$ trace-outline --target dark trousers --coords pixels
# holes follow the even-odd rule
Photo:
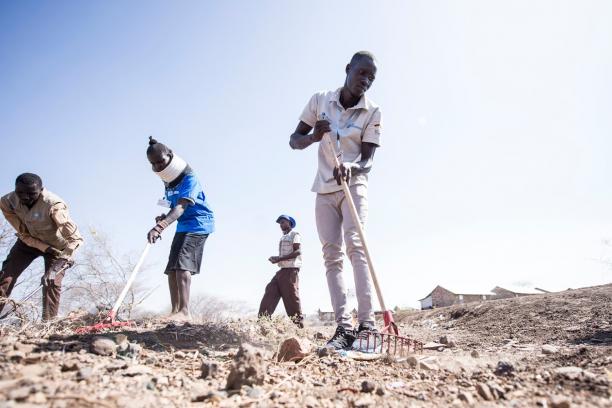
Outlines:
[[[52,263],[56,258],[37,249],[28,246],[21,241],[17,240],[2,265],[2,269],[0,273],[0,297],[9,297],[14,287],[17,280],[22,273],[34,260],[40,256],[44,256],[45,271],[48,271]],[[47,286],[43,286],[42,296],[43,294],[43,320],[51,319],[57,316],[60,302],[61,286],[61,281],[65,272],[62,271],[55,276],[54,284]],[[0,302],[0,307],[4,306],[5,302]]]
[[[300,327],[303,327],[303,319],[299,295],[299,268],[281,268],[275,275],[265,288],[265,292],[260,304],[258,316],[271,316],[274,312],[281,298],[282,298],[287,315]]]

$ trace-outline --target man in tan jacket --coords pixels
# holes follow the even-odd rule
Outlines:
[[[2,266],[0,277],[0,299],[9,297],[19,276],[39,256],[44,256],[45,271],[41,281],[43,288],[43,319],[48,320],[57,316],[60,302],[61,284],[65,271],[72,266],[74,253],[83,241],[75,223],[70,219],[67,206],[60,197],[43,188],[42,181],[36,174],[24,173],[17,177],[14,191],[0,198],[0,208],[7,221],[15,228],[18,239],[10,251]],[[5,302],[0,301],[1,308]]]

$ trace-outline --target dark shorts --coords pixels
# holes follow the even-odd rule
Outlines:
[[[168,274],[169,271],[178,270],[190,271],[192,275],[199,274],[201,265],[204,246],[209,234],[198,234],[194,233],[176,232],[171,247],[168,263],[164,273]]]

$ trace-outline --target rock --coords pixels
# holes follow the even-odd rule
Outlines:
[[[408,356],[405,363],[409,365],[410,367],[415,368],[417,367],[419,362],[417,358],[414,356]]]
[[[376,390],[376,395],[380,396],[384,396],[386,393],[385,389],[382,387],[378,387]]]
[[[8,394],[8,399],[11,400],[20,401],[24,401],[30,394],[33,390],[32,386],[24,386],[10,390]]]
[[[6,354],[6,358],[10,361],[13,362],[18,363],[22,362],[25,358],[25,352],[16,350],[15,351],[11,351]]]
[[[297,337],[292,337],[283,341],[277,353],[277,359],[279,362],[290,361],[299,361],[312,352],[314,346],[309,341],[305,339],[301,339]]]
[[[231,390],[238,390],[245,384],[250,386],[263,384],[265,377],[267,368],[264,359],[264,352],[246,343],[241,345],[237,353],[226,382],[226,389]]]
[[[203,361],[201,367],[201,374],[200,378],[206,379],[209,378],[213,378],[218,374],[219,368],[218,364],[216,362],[212,361]]]
[[[332,348],[326,347],[321,347],[317,350],[317,354],[319,358],[326,357],[332,355],[334,351]]]
[[[352,402],[351,406],[355,408],[364,408],[369,407],[374,405],[374,401],[371,397],[367,396],[364,396]]]
[[[27,378],[43,376],[46,372],[48,368],[44,365],[27,365],[22,368],[20,372],[22,376]]]
[[[129,366],[122,374],[123,376],[134,377],[140,375],[151,374],[152,370],[148,367],[143,365],[137,364],[135,365]]]
[[[582,375],[584,371],[582,368],[573,366],[565,366],[567,367],[562,367],[554,369],[553,373],[557,376],[565,378],[569,380],[575,380],[579,379]]]
[[[191,402],[204,402],[217,403],[221,401],[228,396],[225,392],[221,392],[211,391],[211,392],[200,394],[196,394],[196,396],[192,398]]]
[[[302,402],[303,406],[304,406],[307,408],[316,408],[320,406],[317,399],[311,395],[308,395]]]
[[[86,380],[90,378],[94,373],[94,371],[93,367],[80,367],[78,371],[77,376],[77,380]]]
[[[476,386],[476,390],[479,396],[480,395],[485,401],[490,401],[494,400],[494,398],[487,384],[479,383]]]
[[[554,396],[550,398],[550,407],[553,408],[571,408],[571,402],[567,397],[561,396]]]
[[[261,388],[257,387],[248,387],[247,394],[247,396],[254,399],[258,399],[264,395],[264,391]]]
[[[374,392],[377,386],[376,383],[373,382],[368,380],[366,380],[361,383],[361,392],[366,393],[370,393]]]
[[[162,387],[163,386],[168,386],[169,384],[169,382],[168,377],[164,376],[161,376],[153,378],[153,382],[158,386]]]
[[[14,350],[23,352],[23,353],[27,354],[32,352],[36,347],[35,345],[30,344],[26,344],[19,342],[18,342],[14,344]]]
[[[120,354],[126,354],[129,346],[128,337],[124,334],[117,334],[115,337],[115,341],[117,345],[117,352]]]
[[[186,358],[186,354],[182,351],[177,351],[174,353],[174,357],[177,359],[184,359]]]
[[[61,367],[61,371],[64,372],[76,371],[80,368],[80,364],[78,360],[70,360],[65,362],[64,362]]]
[[[442,349],[444,348],[444,344],[442,344],[434,342],[429,342],[424,345],[423,344],[423,349],[432,350],[439,350],[441,347]]]
[[[466,403],[470,406],[474,404],[475,401],[473,395],[469,392],[463,392],[463,391],[458,394],[458,398]]]
[[[435,371],[439,369],[438,365],[437,364],[437,360],[433,357],[427,357],[419,361],[419,368],[426,370],[433,371]]]
[[[512,376],[515,370],[514,366],[509,362],[507,361],[499,360],[495,369],[494,373],[499,376]]]
[[[44,357],[42,353],[41,353],[34,352],[27,354],[24,360],[22,361],[26,364],[34,364],[38,363],[42,361]]]
[[[557,353],[559,349],[555,346],[551,345],[546,344],[548,345],[543,345],[541,350],[543,354],[547,354],[548,355]]]
[[[472,349],[471,354],[470,352],[471,357],[475,358],[479,358],[480,356],[478,352],[479,351],[473,350]]]
[[[326,338],[326,336],[321,332],[316,332],[313,337],[314,337],[315,340],[325,340]]]
[[[439,340],[439,343],[444,344],[444,345],[448,344],[448,339],[446,335],[442,336],[441,336]]]
[[[116,343],[111,339],[104,337],[95,337],[92,341],[90,347],[90,351],[95,354],[103,356],[110,356],[115,354],[117,347]]]
[[[489,382],[487,384],[492,394],[495,399],[501,399],[505,397],[505,391],[501,386],[494,382]]]
[[[44,393],[40,392],[34,392],[36,393],[30,395],[27,399],[27,402],[34,404],[40,405],[48,403],[47,402],[47,398]]]

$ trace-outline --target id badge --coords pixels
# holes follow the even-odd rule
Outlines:
[[[171,207],[171,203],[165,197],[161,199],[159,199],[157,204],[162,207],[169,208]]]

